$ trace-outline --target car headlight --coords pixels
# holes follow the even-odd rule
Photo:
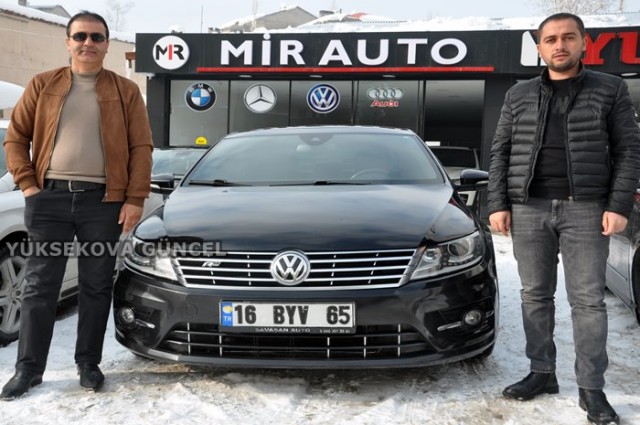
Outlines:
[[[480,233],[476,231],[471,235],[434,246],[427,246],[421,256],[417,266],[412,274],[411,279],[425,278],[447,273],[466,268],[480,261],[484,254],[484,246],[482,237]]]
[[[125,265],[130,268],[146,274],[176,281],[179,280],[171,261],[170,251],[157,242],[146,242],[130,234],[127,238],[121,252],[122,257]]]

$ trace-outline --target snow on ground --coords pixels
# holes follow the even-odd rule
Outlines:
[[[60,424],[163,424],[199,425],[220,423],[229,424],[436,424],[587,425],[586,415],[578,406],[573,364],[574,358],[569,311],[564,290],[559,288],[556,337],[560,394],[546,395],[529,402],[508,401],[501,396],[501,389],[528,374],[528,362],[523,355],[524,341],[520,318],[519,285],[509,238],[494,234],[501,291],[500,327],[497,345],[492,356],[482,361],[470,361],[420,369],[386,370],[328,371],[218,369],[157,363],[136,357],[114,340],[112,322],[107,332],[102,367],[107,380],[101,393],[86,392],[79,387],[73,357],[77,315],[74,307],[57,322],[48,366],[43,384],[32,389],[26,397],[10,402],[0,402],[0,422],[5,425]],[[607,375],[607,396],[621,417],[622,424],[640,424],[640,329],[629,310],[614,295],[608,294],[610,325],[609,348],[610,365]],[[12,376],[16,350],[16,343],[0,349],[0,381],[2,385]]]

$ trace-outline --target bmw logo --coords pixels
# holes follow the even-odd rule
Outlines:
[[[216,94],[214,88],[204,83],[197,83],[190,86],[185,93],[185,99],[188,106],[192,109],[199,112],[208,110],[216,103]]]
[[[324,114],[332,112],[338,107],[340,100],[339,92],[333,86],[326,84],[319,84],[311,88],[307,95],[307,102],[309,106],[313,111]]]

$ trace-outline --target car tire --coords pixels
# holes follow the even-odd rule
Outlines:
[[[18,339],[19,328],[20,324],[21,298],[26,285],[25,273],[26,269],[26,260],[25,256],[18,252],[11,253],[8,248],[4,247],[0,249],[0,346],[4,346]]]

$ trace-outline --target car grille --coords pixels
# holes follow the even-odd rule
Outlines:
[[[311,252],[305,253],[310,262],[310,274],[303,282],[293,287],[286,287],[278,283],[271,274],[270,267],[277,252],[229,252],[212,256],[202,252],[192,252],[175,257],[184,285],[194,287],[265,288],[292,289],[296,290],[305,289],[363,287],[389,287],[401,285],[408,280],[408,272],[415,254],[415,249],[404,250]]]
[[[358,326],[355,334],[330,336],[319,335],[237,334],[220,332],[217,325],[182,323],[175,327],[159,346],[160,350],[180,355],[189,355],[216,358],[300,360],[338,360],[361,359],[393,359],[420,356],[435,353],[418,332],[410,326],[402,325],[392,325]]]

